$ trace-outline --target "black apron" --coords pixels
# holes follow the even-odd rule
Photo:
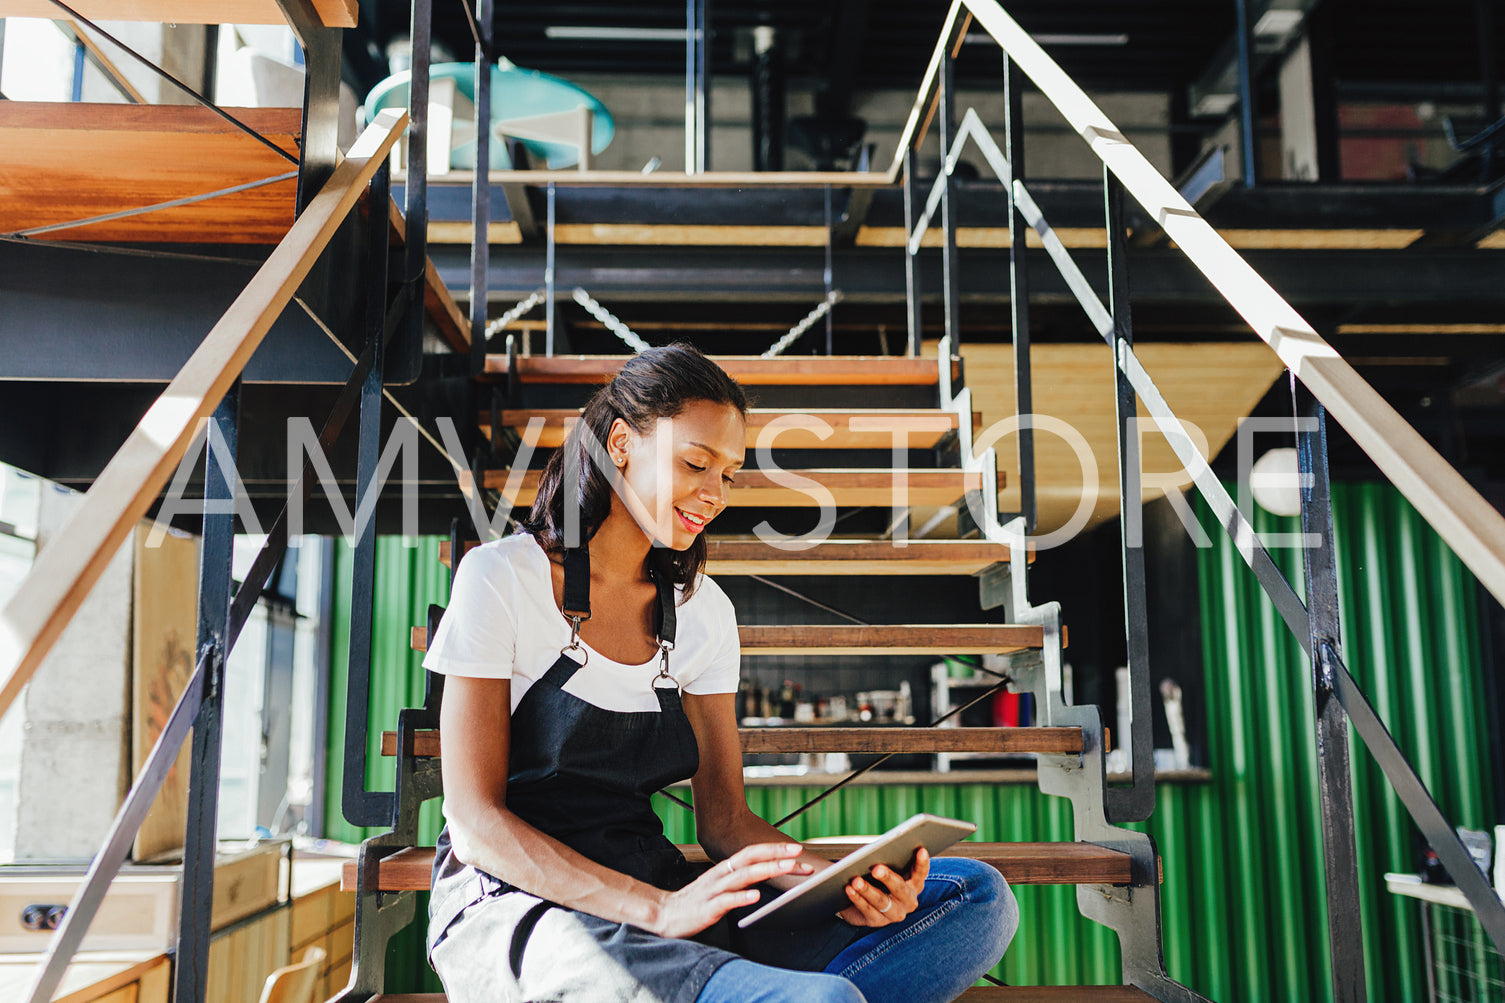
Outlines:
[[[812,926],[789,928],[761,923],[743,931],[734,922],[778,892],[764,887],[759,902],[734,911],[691,939],[667,938],[545,901],[454,858],[446,827],[436,843],[428,940],[431,959],[448,989],[450,1003],[499,1003],[499,999],[594,1003],[605,1001],[691,1003],[719,965],[739,957],[788,969],[816,971],[868,931],[833,917]],[[668,665],[676,627],[674,586],[659,577],[657,616],[661,669],[653,683],[659,711],[623,712],[602,709],[562,689],[581,665],[567,651],[588,655],[578,640],[579,622],[589,617],[589,555],[582,547],[564,553],[564,611],[572,623],[570,642],[546,673],[530,687],[512,713],[507,807],[520,818],[595,862],[665,890],[678,890],[705,869],[691,864],[667,838],[649,799],[654,791],[693,776],[699,766],[698,745]]]

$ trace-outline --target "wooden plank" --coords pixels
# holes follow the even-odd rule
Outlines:
[[[556,224],[556,241],[560,244],[602,246],[747,246],[824,247],[828,238],[825,226],[778,225],[650,224],[593,223]]]
[[[0,215],[6,232],[67,222],[198,195],[287,173],[297,167],[203,107],[183,105],[131,105],[0,101],[0,145],[7,153],[0,165]],[[189,205],[37,235],[38,240],[277,244],[292,226],[296,179],[289,180]],[[297,108],[233,109],[235,116],[297,158],[302,113]]]
[[[898,727],[787,727],[739,728],[742,753],[863,752],[893,753],[906,752],[987,752],[1001,754],[1034,752],[1058,754],[1081,753],[1082,745],[1081,729],[1072,727],[981,728],[977,727],[939,728]],[[424,730],[413,733],[414,756],[434,758],[442,755],[439,730]],[[382,734],[381,755],[396,755],[397,732],[387,731]]]
[[[330,885],[304,896],[295,897],[291,904],[290,948],[294,951],[299,951],[312,943],[322,940],[331,926],[331,909],[333,897],[337,894],[336,886]]]
[[[1000,248],[1012,246],[1008,227],[969,227],[959,226],[956,230],[957,246],[961,248]],[[1101,249],[1106,247],[1106,230],[1101,227],[1059,227],[1052,230],[1068,249]],[[857,233],[855,245],[865,247],[903,248],[908,244],[904,227],[863,226]],[[922,238],[921,246],[928,248],[940,247],[944,242],[944,234],[936,221]],[[1038,249],[1043,247],[1043,241],[1032,228],[1026,231],[1027,247]]]
[[[1009,559],[1004,546],[987,540],[912,540],[900,548],[891,540],[833,539],[801,551],[785,551],[754,537],[709,537],[706,573],[713,575],[974,575],[995,563]],[[444,567],[450,567],[450,541],[439,541],[439,561]],[[1037,553],[1032,545],[1027,549],[1027,560],[1032,564]],[[465,551],[480,545],[480,540],[467,541]]]
[[[1010,1003],[1073,1003],[1082,999],[1094,1003],[1147,1003],[1156,999],[1144,991],[1132,986],[1106,985],[1086,986],[993,986],[968,988],[957,998],[956,1003],[988,1003],[995,1000]]]
[[[11,706],[105,567],[167,483],[203,419],[208,418],[294,293],[406,126],[406,112],[384,110],[363,133],[328,182],[139,423],[91,487],[53,544],[43,549],[17,591],[0,611],[0,715]]]
[[[280,887],[281,852],[275,844],[267,844],[256,848],[231,855],[222,855],[215,865],[211,920],[211,929],[220,930],[277,903]]]
[[[125,987],[140,985],[142,979],[150,979],[155,987],[155,972],[167,962],[161,952],[104,952],[92,951],[78,955],[65,972],[63,980],[53,998],[53,1003],[96,1003]],[[0,954],[0,1000],[25,1000],[41,956],[37,953],[21,954]]]
[[[1043,628],[1030,625],[888,625],[876,626],[843,624],[839,625],[746,625],[739,627],[743,655],[814,655],[905,654],[938,655],[967,653],[980,654],[1000,654],[1041,647],[1043,643]]]
[[[1256,250],[1275,249],[1304,250],[1321,250],[1334,249],[1367,250],[1401,249],[1407,247],[1426,232],[1421,229],[1389,228],[1265,229],[1225,229],[1217,231],[1228,244],[1235,248]]]
[[[96,21],[131,21],[188,24],[234,24],[283,25],[288,23],[275,0],[104,0],[71,0],[70,5],[83,17]],[[357,0],[310,0],[321,24],[329,27],[354,28],[357,22]],[[0,17],[57,18],[61,9],[46,0],[0,0]]]
[[[815,655],[904,654],[941,655],[965,653],[980,654],[1000,654],[1042,647],[1044,630],[1039,626],[979,624],[970,625],[741,625],[739,631],[742,655]],[[416,651],[426,651],[427,627],[411,627],[410,648]]]
[[[490,184],[495,187],[511,185],[542,188],[552,183],[558,187],[737,188],[782,188],[786,187],[843,189],[865,187],[886,187],[894,184],[894,177],[887,172],[794,171],[772,172],[708,172],[697,174],[667,171],[645,174],[640,171],[612,170],[573,170],[494,170],[489,173]],[[469,188],[474,178],[474,170],[451,170],[442,175],[432,175],[429,182],[430,189],[443,185]],[[394,184],[405,181],[404,172],[394,172]]]
[[[138,775],[194,669],[197,618],[198,538],[166,535],[156,547],[148,547],[149,525],[137,525],[134,535],[132,630],[132,776]],[[187,815],[190,748],[186,742],[139,831],[133,849],[134,859],[143,860],[182,847]]]
[[[1498,601],[1505,602],[1505,516],[1496,510],[1242,258],[1130,142],[1083,90],[1043,50],[1029,34],[997,4],[980,4],[975,14],[982,27],[992,35],[1143,208],[1298,379],[1302,381]]]
[[[867,506],[892,507],[895,503],[895,478],[902,475],[907,491],[906,505],[915,506],[944,506],[958,501],[968,491],[981,489],[981,472],[947,468],[898,470],[875,468],[821,468],[815,469],[787,470],[778,475],[758,470],[744,470],[738,473],[730,492],[729,505],[741,507],[806,507],[822,505],[825,500],[812,492],[812,488],[793,487],[779,482],[798,477],[814,482],[829,492],[836,505],[844,507]],[[529,506],[535,498],[542,470],[524,471],[511,498],[514,505]],[[507,490],[510,470],[487,470],[482,481],[487,489]],[[1006,483],[1005,474],[999,470],[997,487],[1000,491]]]
[[[1009,559],[1008,548],[987,540],[911,540],[901,547],[892,540],[830,540],[802,551],[784,551],[755,538],[708,539],[707,573],[715,575],[818,575],[822,574],[861,575],[953,575],[976,574],[995,563]],[[1027,561],[1036,559],[1033,546],[1027,549]]]
[[[997,868],[1012,884],[1129,884],[1132,880],[1129,854],[1086,843],[1038,842],[962,842],[950,846],[944,855],[982,860]],[[430,886],[433,851],[431,847],[404,848],[378,862],[376,870],[377,888],[388,891],[427,890]],[[829,860],[837,860],[864,845],[863,841],[833,842],[806,843],[809,850]],[[689,844],[678,847],[690,863],[709,863],[708,855],[697,845]],[[345,863],[341,888],[356,890],[356,861]]]
[[[988,1003],[995,1000],[1010,1003],[1074,1003],[1080,999],[1094,1003],[1146,1003],[1156,998],[1133,986],[1104,985],[1086,986],[991,986],[967,988],[956,999],[956,1003]],[[383,994],[373,997],[370,1003],[446,1003],[445,993],[415,993],[411,994]]]
[[[766,359],[755,356],[718,356],[713,359],[730,375],[744,385],[865,385],[935,385],[938,381],[938,366],[935,360],[900,356],[807,356]],[[525,383],[591,384],[605,383],[619,371],[629,356],[523,356],[518,359],[518,378]],[[498,377],[508,375],[509,361],[506,355],[487,355],[485,372],[488,376]]]
[[[909,448],[932,449],[942,436],[958,429],[958,415],[933,409],[868,409],[864,410],[812,409],[804,411],[754,408],[747,412],[745,447],[754,450],[766,430],[769,448],[806,449],[891,449],[894,438],[893,426],[903,426],[903,437]],[[579,417],[579,409],[503,410],[500,415],[502,425],[517,430],[523,442],[539,448],[558,448]],[[482,412],[477,419],[482,431],[490,436],[490,412]],[[973,413],[974,430],[981,427],[981,414]],[[529,430],[529,423],[540,418],[544,424]]]

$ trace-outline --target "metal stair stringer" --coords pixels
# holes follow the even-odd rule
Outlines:
[[[1129,854],[1133,884],[1124,886],[1102,884],[1077,886],[1077,902],[1082,915],[1115,931],[1120,941],[1123,981],[1169,1003],[1209,1003],[1206,998],[1167,976],[1163,959],[1159,890],[1159,857],[1150,835],[1114,825],[1107,819],[1104,732],[1098,706],[1069,706],[1063,698],[1061,607],[1057,601],[1030,608],[1024,598],[1024,546],[1012,546],[1011,552],[1014,622],[1040,625],[1045,633],[1041,650],[1011,657],[1012,691],[1032,693],[1040,726],[1080,726],[1083,746],[1080,755],[1038,754],[1038,782],[1041,792],[1071,801],[1075,839]]]

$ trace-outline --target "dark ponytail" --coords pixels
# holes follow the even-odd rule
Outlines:
[[[568,489],[564,482],[565,457],[572,453],[578,461],[579,476],[573,499],[579,506],[581,543],[590,541],[610,512],[611,477],[599,468],[587,445],[586,433],[604,448],[611,425],[620,417],[638,434],[649,435],[658,419],[677,417],[691,402],[704,401],[735,407],[746,418],[747,402],[743,390],[729,375],[692,345],[683,341],[651,349],[629,359],[613,380],[593,394],[559,450],[548,460],[540,479],[538,493],[528,516],[518,524],[536,537],[546,550],[554,553],[565,548],[565,505]],[[685,587],[686,598],[691,592],[706,560],[707,545],[703,534],[698,534],[685,552],[659,546],[651,547],[647,562],[655,573]]]

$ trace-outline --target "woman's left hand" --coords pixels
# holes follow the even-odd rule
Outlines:
[[[871,871],[872,879],[855,877],[846,885],[846,893],[853,904],[836,914],[854,926],[879,927],[900,922],[918,907],[918,898],[928,874],[929,858],[927,851],[921,846],[916,852],[907,878],[880,864]]]

